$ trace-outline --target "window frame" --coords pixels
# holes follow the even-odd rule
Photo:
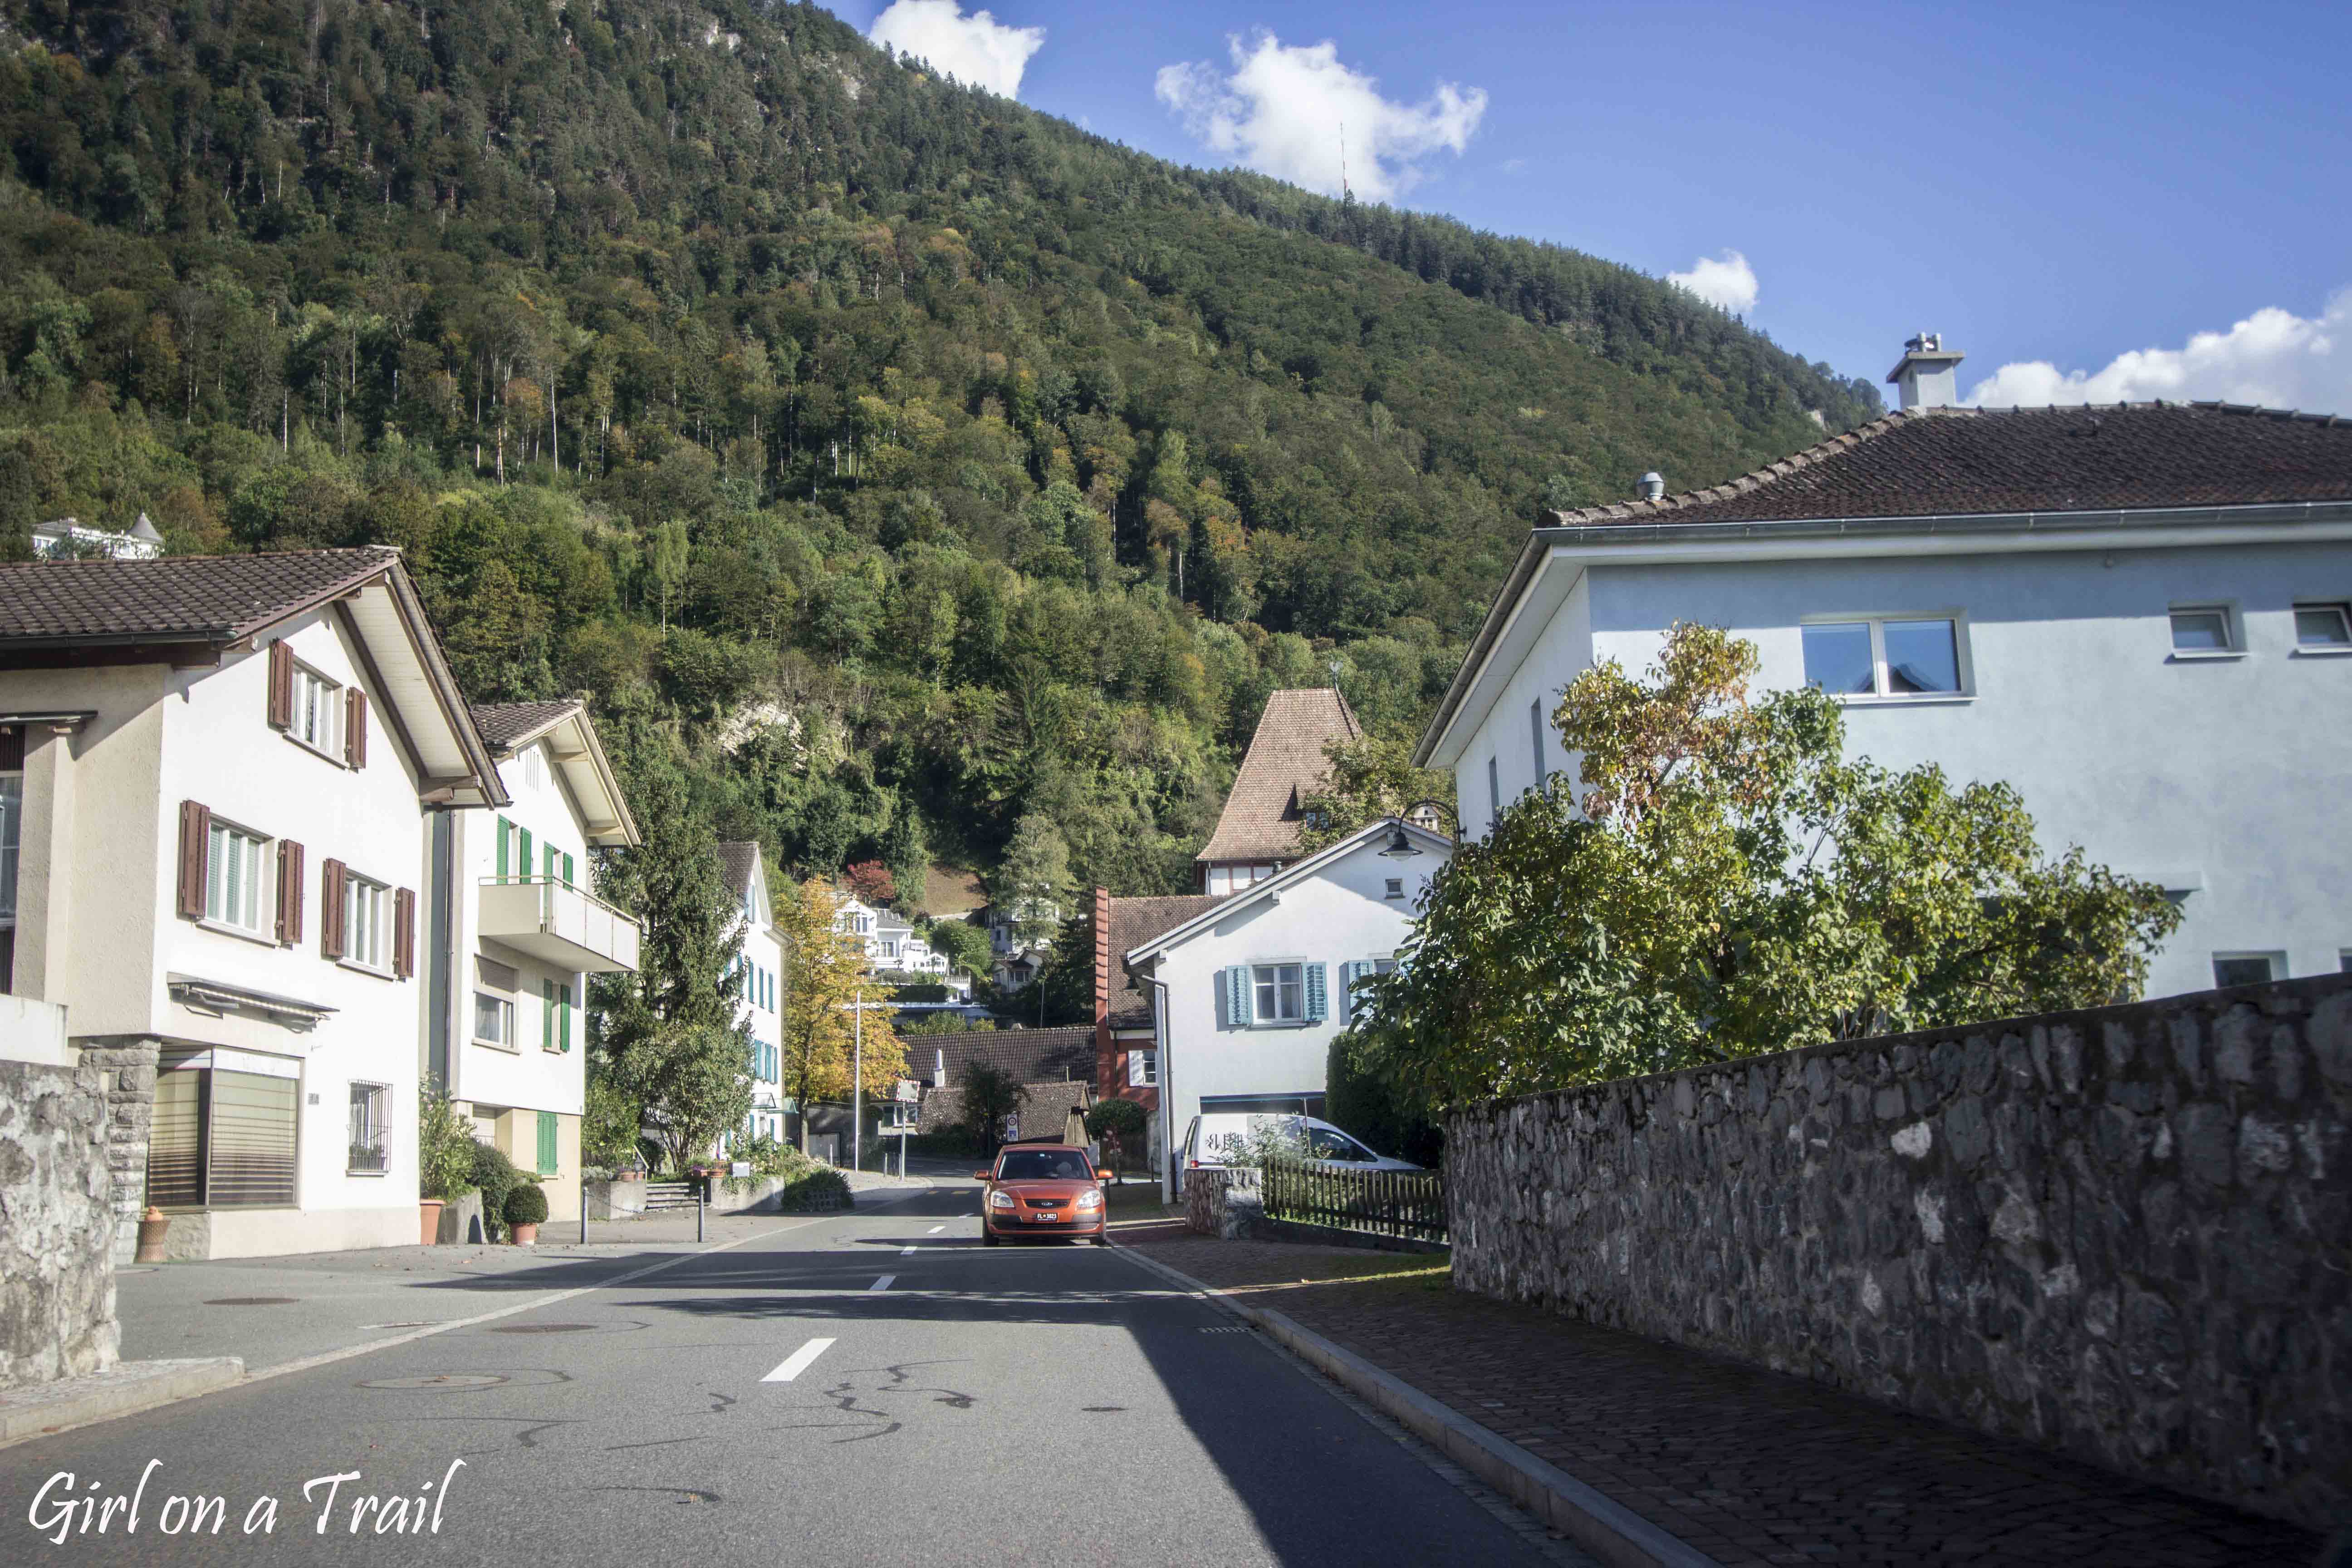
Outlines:
[[[1307,1022],[1305,1012],[1307,990],[1305,976],[1307,962],[1301,957],[1284,957],[1263,961],[1252,961],[1249,966],[1251,973],[1252,1027],[1304,1027]],[[1291,984],[1295,992],[1297,1013],[1286,1016],[1279,1014],[1283,983],[1280,973],[1286,969],[1296,972]],[[1259,1006],[1260,987],[1270,987],[1276,1005],[1271,1010]],[[1260,979],[1262,973],[1272,974],[1272,980]]]
[[[1864,625],[1869,634],[1873,686],[1871,692],[1827,693],[1835,703],[1853,707],[1954,705],[1970,703],[1979,696],[1973,668],[1969,623],[1965,609],[1948,606],[1909,611],[1903,610],[1805,615],[1798,622],[1800,686],[1814,684],[1804,668],[1803,633],[1807,627]],[[1948,692],[1894,692],[1885,647],[1885,627],[1888,623],[1945,621],[1951,626],[1958,689]]]
[[[1130,1049],[1127,1054],[1127,1083],[1129,1088],[1157,1088],[1159,1084],[1158,1067],[1158,1054],[1156,1048]]]
[[[292,743],[344,769],[350,766],[342,751],[346,722],[346,686],[298,657],[289,657],[290,670],[288,722],[281,733]],[[324,740],[315,740],[301,732],[304,721],[306,687],[319,695],[317,712],[327,733]]]
[[[351,1080],[347,1087],[346,1175],[379,1177],[388,1175],[392,1123],[392,1085],[367,1080]],[[362,1090],[368,1091],[365,1101],[373,1105],[373,1138],[378,1164],[372,1169],[357,1163],[357,1152],[362,1145],[355,1137],[352,1116],[362,1105]]]
[[[274,914],[277,870],[276,857],[268,851],[278,839],[216,813],[208,817],[205,837],[205,912],[195,923],[204,929],[273,947],[278,946],[270,917]],[[249,889],[257,920],[251,927],[214,912],[213,900],[214,889],[225,881],[225,875],[216,878],[215,868],[223,864],[215,846],[215,834],[244,840],[254,847],[255,875]]]
[[[2244,616],[2237,600],[2213,600],[2170,601],[2167,606],[2168,662],[2199,662],[2232,660],[2245,658],[2248,651]],[[2181,648],[2178,643],[2177,617],[2190,615],[2219,615],[2222,620],[2225,646],[2218,648]]]
[[[2294,637],[2294,656],[2301,658],[2335,658],[2352,657],[2352,603],[2343,599],[2294,600],[2291,606]],[[2305,643],[2298,619],[2305,614],[2333,614],[2347,640],[2336,643]]]
[[[2234,985],[2272,984],[2289,977],[2286,952],[2277,950],[2223,950],[2211,952],[2210,959],[2215,989],[2226,989]],[[2220,967],[2223,963],[2261,961],[2268,966],[2268,974],[2263,980],[2223,982]]]
[[[475,1001],[473,1043],[488,1047],[514,1053],[520,1050],[513,1037],[516,1027],[516,1005],[513,996],[477,984],[472,989]],[[483,1035],[479,1030],[482,1003],[491,1002],[497,1009],[504,1026],[503,1037],[494,1037]]]
[[[394,913],[394,888],[345,865],[343,871],[341,925],[343,952],[335,962],[344,967],[385,979],[395,978],[391,962]],[[373,895],[374,901],[368,911],[372,919],[364,923],[355,919],[364,895]],[[360,950],[359,932],[364,928],[373,952],[363,954]]]

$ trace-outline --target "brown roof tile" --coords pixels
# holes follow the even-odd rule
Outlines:
[[[1113,898],[1109,902],[1110,966],[1109,1023],[1113,1029],[1148,1027],[1152,1021],[1149,999],[1128,974],[1121,961],[1124,954],[1223,901],[1209,894],[1133,898]]]
[[[1333,741],[1353,741],[1362,732],[1342,695],[1334,688],[1281,689],[1270,694],[1211,839],[1196,858],[1198,863],[1291,858],[1299,853],[1300,801],[1321,786],[1328,772],[1326,746]]]
[[[41,562],[0,565],[0,645],[195,640],[233,642],[337,596],[399,562],[398,551],[372,548],[217,556],[168,556],[147,560]]]
[[[2182,508],[2352,499],[2352,419],[2214,404],[2155,404],[2035,409],[1916,409],[1887,416],[1720,486],[1662,498],[1549,514],[1549,526],[1663,525],[1804,520],[1864,520],[2016,512]]]
[[[468,708],[478,729],[495,752],[504,755],[520,739],[535,734],[583,708],[583,703],[575,699],[562,701],[472,705]]]
[[[722,868],[730,893],[739,892],[748,886],[754,862],[759,854],[759,845],[753,841],[722,841],[717,847]]]

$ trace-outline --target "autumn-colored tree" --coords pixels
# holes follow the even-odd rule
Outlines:
[[[850,865],[844,872],[844,879],[849,889],[863,901],[878,909],[889,905],[897,896],[896,879],[887,865],[877,858]]]
[[[852,1092],[856,1056],[868,1100],[887,1097],[907,1071],[906,1047],[892,1026],[895,1011],[887,1005],[891,990],[875,981],[863,942],[835,927],[840,905],[831,887],[813,878],[778,898],[774,925],[786,948],[789,970],[781,1015],[783,1092],[803,1106],[802,1149],[807,1147],[806,1107],[815,1101],[848,1100]]]

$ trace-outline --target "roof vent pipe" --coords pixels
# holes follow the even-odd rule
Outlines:
[[[1639,483],[1642,500],[1654,502],[1662,500],[1664,493],[1664,479],[1658,471],[1650,471],[1642,475]]]

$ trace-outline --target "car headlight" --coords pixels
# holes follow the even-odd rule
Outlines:
[[[1099,1190],[1089,1190],[1081,1193],[1076,1199],[1075,1207],[1081,1209],[1099,1208],[1103,1203],[1103,1197]]]
[[[1015,1201],[1011,1194],[1000,1190],[992,1190],[988,1194],[987,1202],[990,1206],[995,1208],[1012,1208],[1015,1206]]]

